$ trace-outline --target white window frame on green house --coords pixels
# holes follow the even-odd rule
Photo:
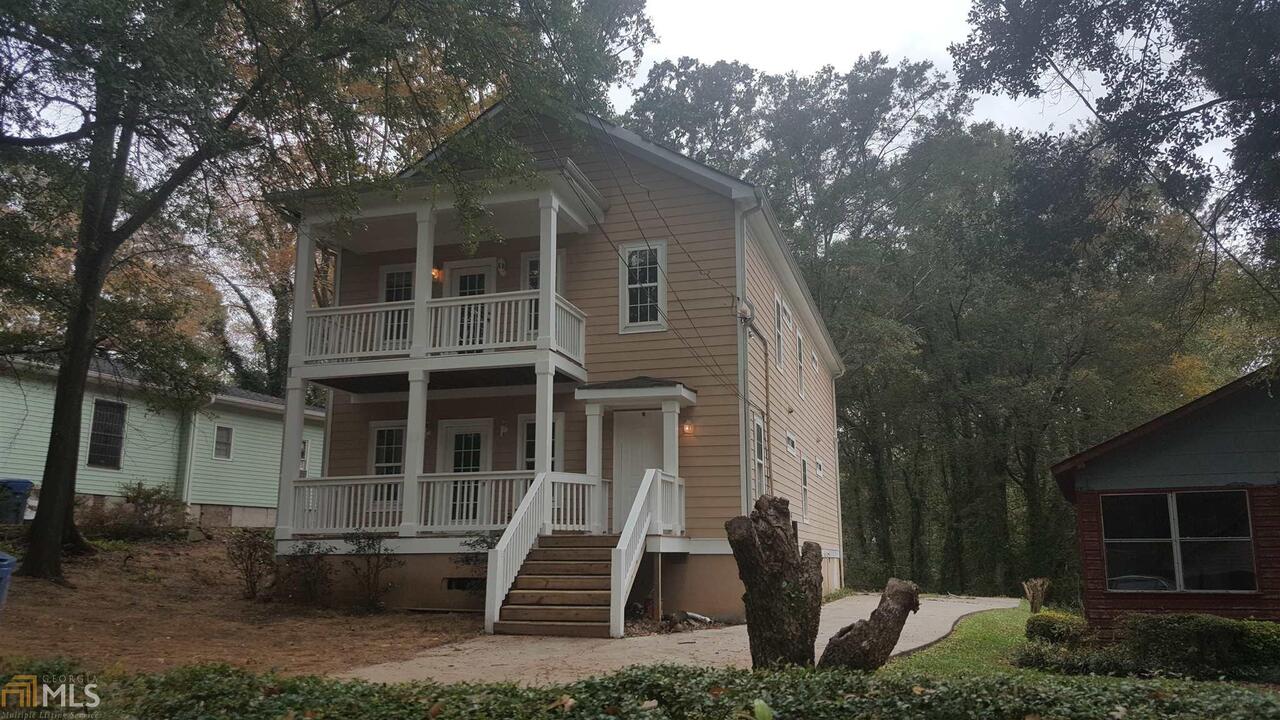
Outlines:
[[[93,412],[91,416],[89,442],[87,446],[86,461],[86,466],[97,469],[110,470],[122,470],[124,465],[125,446],[127,438],[129,403],[121,399],[101,398],[94,397],[93,402]],[[92,462],[94,447],[94,435],[98,432],[94,429],[97,424],[99,403],[103,403],[118,406],[122,408],[116,464],[112,465],[96,464]]]
[[[1256,549],[1253,540],[1251,499],[1246,489],[1224,487],[1220,489],[1166,490],[1162,489],[1149,492],[1108,492],[1100,494],[1098,500],[1105,576],[1107,582],[1106,593],[1145,593],[1252,594],[1258,592],[1258,570]],[[1182,545],[1208,542],[1225,543],[1248,543],[1249,556],[1252,569],[1253,589],[1217,589],[1187,588]],[[1112,589],[1111,584],[1111,560],[1108,545],[1137,544],[1158,544],[1169,544],[1171,553],[1174,587],[1169,589]],[[1248,528],[1248,536],[1184,536],[1181,531],[1178,507],[1179,497],[1205,494],[1240,494],[1244,500],[1244,518]],[[1150,537],[1108,538],[1105,517],[1105,503],[1108,498],[1137,496],[1154,497],[1164,497],[1169,527],[1169,537]]]
[[[533,471],[535,458],[529,454],[529,445],[530,441],[529,428],[536,424],[536,413],[518,414],[517,421],[517,470]],[[565,412],[554,412],[553,417],[553,453],[550,466],[552,472],[563,472]]]
[[[383,476],[390,477],[403,476],[405,460],[404,452],[407,439],[407,425],[404,421],[394,420],[387,421],[374,421],[369,423],[369,434],[367,460],[368,474],[372,476]],[[378,433],[383,430],[394,430],[398,428],[401,432],[401,446],[400,471],[395,473],[378,473],[380,466],[385,466],[389,467],[395,463],[377,462]]]
[[[214,460],[225,461],[229,461],[233,460],[234,450],[234,438],[235,436],[234,427],[229,425],[215,424],[213,438],[212,457]],[[226,455],[219,454],[219,450],[221,443],[220,433],[225,430],[228,434],[226,445]]]
[[[667,331],[667,244],[665,240],[630,242],[619,246],[619,334]],[[656,298],[655,308],[657,317],[652,320],[630,321],[630,289],[655,286]],[[656,273],[654,281],[632,284],[630,280],[631,253],[649,250],[655,251]]]

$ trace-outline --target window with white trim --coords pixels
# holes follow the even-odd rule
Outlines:
[[[404,473],[405,426],[386,426],[373,429],[373,453],[371,470],[373,475],[400,475]]]
[[[233,447],[234,431],[232,427],[219,425],[215,426],[215,434],[213,452],[214,459],[227,460],[231,460]]]
[[[788,432],[786,435],[786,448],[789,453],[793,455],[797,454],[798,448],[798,444],[797,437],[792,433]]]
[[[309,440],[303,439],[300,444],[300,455],[299,462],[298,477],[305,478],[308,476],[308,462]]]
[[[757,497],[766,494],[768,489],[765,475],[766,463],[765,457],[766,447],[766,436],[763,418],[756,414],[753,418],[753,446],[752,451],[754,484]]]
[[[1101,503],[1108,589],[1113,591],[1196,592],[1254,591],[1256,587],[1248,496],[1243,490],[1118,494],[1101,495]]]
[[[821,459],[815,459],[815,468],[816,474],[820,477],[824,476],[824,467],[823,463]]]
[[[808,522],[809,496],[808,469],[808,460],[802,456],[801,461],[801,519]]]
[[[784,359],[783,334],[783,305],[781,299],[775,295],[775,331],[774,344],[775,366],[781,367]]]
[[[122,461],[127,413],[127,405],[121,402],[99,399],[95,399],[92,419],[87,464],[92,467],[118,469],[122,468]]]
[[[412,300],[414,288],[414,270],[394,267],[383,268],[382,285],[382,302],[395,302]]]
[[[798,377],[797,383],[799,397],[803,398],[805,394],[805,354],[803,337],[798,331],[796,335],[798,359],[797,365]]]
[[[536,433],[536,415],[520,415],[520,431],[519,440],[522,453],[523,470],[535,470],[537,437]],[[562,431],[564,413],[554,413],[552,427],[552,444],[551,471],[562,471],[562,459],[564,441]]]
[[[638,332],[666,330],[666,280],[664,271],[666,264],[666,243],[658,241],[640,243],[621,247],[619,308],[620,312],[620,332]]]

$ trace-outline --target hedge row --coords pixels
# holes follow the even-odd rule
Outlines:
[[[1280,623],[1233,619],[1201,614],[1137,614],[1124,618],[1116,641],[1107,643],[1090,636],[1082,618],[1068,614],[1046,612],[1029,618],[1025,633],[1031,642],[1019,650],[1014,660],[1016,665],[1070,674],[1147,675],[1174,675],[1201,678],[1225,678],[1265,681],[1280,681]]]
[[[1220,684],[1104,680],[1096,678],[1031,678],[1002,675],[946,682],[879,677],[847,672],[792,669],[766,672],[669,666],[642,667],[558,687],[524,688],[511,685],[374,684],[309,677],[280,678],[219,666],[196,666],[155,675],[125,677],[108,682],[98,690],[104,703],[94,716],[100,720],[123,718],[164,718],[168,720],[322,718],[398,720],[509,718],[681,718],[704,720],[732,718],[833,720],[901,718],[932,719],[985,718],[1019,720],[1026,718],[1092,719],[1109,717],[1130,720],[1193,718],[1249,719],[1280,716],[1280,695]]]

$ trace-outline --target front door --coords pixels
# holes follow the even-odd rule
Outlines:
[[[663,461],[662,434],[663,425],[661,412],[657,410],[640,411],[614,411],[613,416],[613,515],[614,531],[620,531],[630,511],[640,484],[646,471],[652,468],[661,468]]]
[[[450,295],[454,297],[466,297],[483,295],[493,292],[496,279],[494,263],[487,261],[448,263],[449,285]],[[488,305],[482,303],[460,306],[457,318],[457,344],[463,346],[478,346],[486,343]]]
[[[437,467],[443,472],[459,474],[487,472],[491,469],[491,425],[489,421],[443,421],[441,425],[441,441],[438,447]],[[455,525],[477,524],[483,514],[483,483],[477,480],[455,479],[449,483],[449,521]]]

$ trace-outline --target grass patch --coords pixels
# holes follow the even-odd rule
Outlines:
[[[996,671],[1022,675],[1038,674],[1033,671],[1014,667],[1012,661],[1014,653],[1025,641],[1024,630],[1030,612],[1024,600],[1018,607],[985,611],[963,618],[958,624],[952,634],[931,647],[894,660],[880,670],[881,674],[890,676],[923,675],[940,678],[952,678],[986,676]]]
[[[822,603],[825,604],[856,594],[858,591],[848,587],[841,587],[824,594],[822,598]]]

